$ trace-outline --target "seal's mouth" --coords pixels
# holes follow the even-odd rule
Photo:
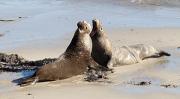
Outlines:
[[[84,25],[84,26],[88,32],[88,34],[90,34],[92,29],[90,24],[86,21],[83,20],[82,22]]]
[[[90,37],[93,37],[95,35],[95,31],[93,31],[90,33]]]
[[[94,36],[96,32],[95,32],[97,28],[97,21],[99,20],[96,19],[92,20],[92,22],[93,28],[90,34],[91,38],[92,37]]]
[[[86,22],[88,30],[89,30],[89,34],[91,34],[91,32],[92,28],[90,24]]]

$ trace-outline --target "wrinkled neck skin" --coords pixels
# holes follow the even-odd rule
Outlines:
[[[86,50],[87,51],[91,51],[92,47],[91,48],[92,43],[91,39],[88,33],[84,33],[87,31],[81,31],[81,32],[77,29],[74,35],[72,40],[71,41],[71,42],[66,50],[66,52],[70,52],[70,53],[75,51],[80,52]]]

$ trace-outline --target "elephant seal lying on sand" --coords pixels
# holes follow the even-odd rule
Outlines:
[[[40,82],[49,81],[59,80],[71,77],[77,75],[79,75],[85,72],[87,68],[90,64],[92,47],[92,42],[90,37],[91,27],[86,21],[81,21],[77,23],[78,28],[77,29],[75,32],[75,33],[71,42],[64,53],[53,63],[48,64],[43,66],[39,69],[36,71],[34,75],[24,80],[19,84],[22,86],[32,84],[36,82]]]
[[[170,54],[164,51],[160,50],[157,49],[150,45],[138,44],[137,45],[125,46],[121,47],[117,47],[113,49],[113,53],[111,62],[110,63],[111,66],[126,65],[134,64],[142,61],[143,60],[147,59],[148,58],[156,58],[164,56],[170,56]]]

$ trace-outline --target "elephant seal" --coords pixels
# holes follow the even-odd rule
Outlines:
[[[134,45],[128,46],[119,47],[115,47],[113,50],[112,61],[111,59],[110,65],[116,67],[114,66],[128,65],[137,63],[141,62],[146,59],[151,58],[156,58],[164,56],[170,56],[170,54],[164,51],[158,49],[150,45],[138,44]]]
[[[41,82],[59,80],[64,79],[77,75],[79,75],[85,72],[87,68],[90,64],[92,47],[92,41],[90,37],[91,28],[90,24],[85,21],[81,21],[77,23],[77,25],[78,27],[71,41],[71,42],[64,53],[54,62],[43,66],[34,73],[35,74],[22,81],[19,85],[23,86],[36,83],[37,82]]]
[[[92,40],[92,51],[91,55],[94,60],[99,64],[102,66],[106,67],[107,68],[108,68],[108,64],[111,59],[112,55],[112,46],[110,41],[107,36],[107,35],[104,31],[102,27],[102,25],[100,21],[101,20],[95,19],[93,21],[92,19],[93,28],[90,35]]]

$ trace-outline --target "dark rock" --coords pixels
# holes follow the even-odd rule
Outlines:
[[[35,70],[39,67],[35,66],[24,66],[18,65],[20,66],[16,65],[18,66],[10,65],[0,65],[0,71],[7,72],[19,72],[25,70]]]
[[[0,22],[12,22],[18,20],[19,19],[26,18],[28,17],[24,17],[20,16],[12,19],[0,19]]]
[[[144,86],[152,84],[151,81],[146,81],[136,82],[132,82],[132,81],[127,84],[130,84],[140,86]]]
[[[54,62],[56,59],[57,58],[46,58],[42,60],[32,61],[26,61],[19,64],[19,65],[24,66],[42,66],[46,64]]]
[[[33,95],[30,93],[26,94],[29,95]]]
[[[26,17],[19,16],[18,18],[20,19],[24,18],[28,18]]]
[[[0,53],[0,62],[2,62],[8,64],[19,64],[26,61],[25,59],[21,57],[16,54],[12,54],[8,55],[3,53]]]
[[[8,55],[3,53],[0,53],[0,71],[16,72],[24,70],[34,70],[46,64],[54,62],[57,59],[55,58],[46,58],[42,60],[33,61],[29,61],[21,57],[16,54],[12,54]]]
[[[180,49],[180,47],[176,47],[179,49]]]
[[[167,84],[162,84],[164,85],[159,85],[165,88],[177,88],[178,86],[177,85]]]
[[[146,85],[150,85],[151,83],[151,81],[147,82],[143,81],[141,82],[140,82],[137,84],[135,85],[140,85],[141,86]]]
[[[107,77],[108,73],[114,73],[112,71],[114,70],[110,70],[105,68],[101,66],[100,66],[96,68],[89,67],[85,73],[86,77],[85,76],[85,80],[90,82],[99,80],[100,79],[109,79]]]
[[[0,22],[11,22],[16,20],[10,20],[12,19],[7,20],[9,19],[5,20],[1,19]]]

